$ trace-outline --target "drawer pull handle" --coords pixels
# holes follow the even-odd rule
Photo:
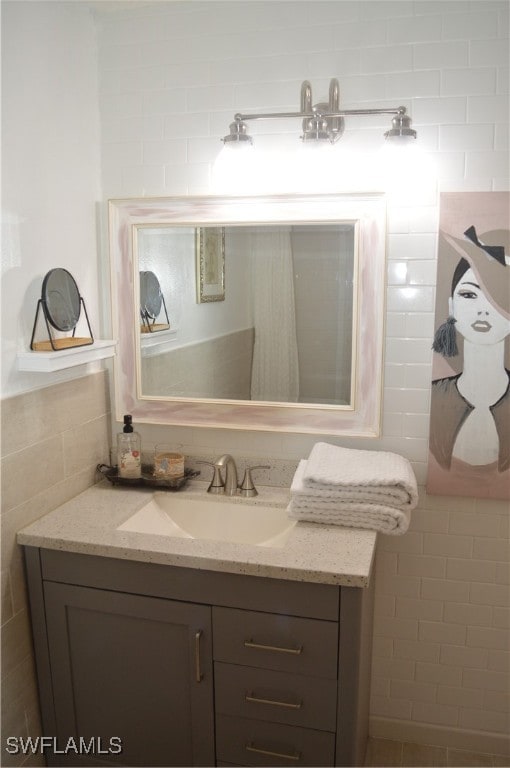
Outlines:
[[[257,643],[251,639],[244,641],[244,646],[248,648],[284,653],[295,655],[300,655],[303,650],[303,646],[299,646],[298,648],[288,648],[284,647],[261,644]]]
[[[256,747],[250,741],[245,747],[246,751],[257,753],[262,755],[295,761],[299,761],[301,757],[301,753],[294,752],[293,754],[283,753],[278,752],[264,749]]]
[[[201,630],[198,630],[195,635],[195,678],[197,683],[200,683],[203,678],[203,675],[201,671],[200,645],[200,643],[202,632]]]
[[[245,702],[264,704],[282,707],[297,710],[302,707],[302,701],[296,702],[296,703],[260,698],[256,696],[252,693],[245,695]]]

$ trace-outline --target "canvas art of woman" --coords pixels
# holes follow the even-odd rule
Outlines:
[[[441,247],[454,254],[457,261],[451,284],[446,320],[436,331],[432,349],[446,360],[455,362],[456,373],[433,379],[431,401],[429,486],[434,492],[508,499],[510,492],[510,372],[504,364],[510,337],[510,278],[508,230],[495,230],[479,234],[474,226],[469,226],[462,240],[443,232]]]

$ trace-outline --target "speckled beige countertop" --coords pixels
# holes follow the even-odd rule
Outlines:
[[[106,481],[90,488],[22,530],[18,534],[18,544],[63,551],[223,572],[356,587],[368,587],[373,561],[377,534],[373,531],[352,529],[329,525],[299,522],[294,526],[285,545],[278,548],[201,539],[188,539],[118,530],[117,528],[148,502],[153,494],[151,490],[114,487]],[[259,486],[259,495],[253,499],[236,498],[231,500],[234,504],[287,507],[290,492],[285,488]],[[207,483],[194,480],[178,495],[205,499],[213,503],[217,500],[225,501],[226,497],[206,495]]]

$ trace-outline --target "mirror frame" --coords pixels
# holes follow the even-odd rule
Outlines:
[[[383,193],[292,195],[249,197],[230,197],[222,196],[116,199],[109,201],[109,230],[111,269],[112,325],[117,347],[114,369],[116,419],[121,422],[124,413],[131,413],[134,422],[208,428],[220,428],[278,432],[374,437],[380,436],[380,426],[383,370],[384,318],[386,286],[386,201]],[[353,318],[354,337],[354,398],[348,406],[322,404],[278,403],[167,397],[141,396],[138,288],[138,262],[136,254],[136,227],[141,226],[221,226],[249,224],[332,223],[348,221],[356,224],[358,249],[357,290],[357,316]]]

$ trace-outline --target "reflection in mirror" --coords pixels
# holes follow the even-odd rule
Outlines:
[[[225,227],[198,227],[195,234],[196,244],[196,269],[197,299],[198,303],[220,301],[224,301],[225,295],[224,273],[225,269]]]
[[[354,361],[353,320],[355,313],[356,227],[352,222],[330,224],[306,224],[229,226],[224,229],[224,254],[228,288],[223,303],[197,304],[193,274],[197,233],[193,227],[143,227],[137,232],[138,265],[150,264],[161,277],[164,293],[175,289],[171,299],[170,320],[174,333],[172,348],[160,354],[141,358],[141,396],[148,397],[200,398],[297,403],[322,403],[349,406],[352,399]],[[200,228],[203,237],[209,228]]]
[[[379,434],[380,422],[384,323],[386,204],[380,193],[243,197],[186,197],[116,200],[109,203],[113,328],[118,341],[115,369],[115,399],[117,419],[130,412],[138,422],[204,427],[373,437]],[[170,329],[160,334],[140,334],[140,270],[156,274],[168,309]],[[224,246],[215,249],[215,269],[197,269],[197,232],[222,231]],[[206,271],[211,301],[200,301],[199,278]]]
[[[140,289],[140,313],[142,322],[141,329],[141,333],[154,332],[170,329],[165,300],[161,290],[159,281],[154,272],[146,270],[139,273]],[[166,322],[157,322],[163,308]]]

